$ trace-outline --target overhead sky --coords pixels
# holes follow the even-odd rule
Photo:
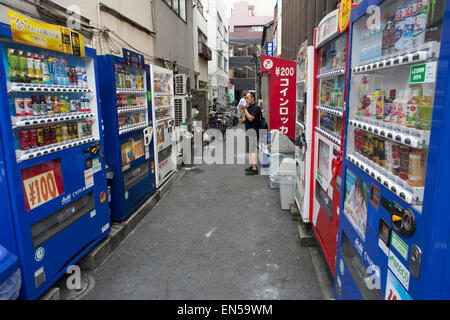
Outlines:
[[[228,15],[231,16],[231,8],[233,7],[233,3],[243,1],[255,5],[255,14],[259,16],[273,16],[274,12],[274,8],[276,4],[277,0],[224,0],[225,3],[228,9]]]

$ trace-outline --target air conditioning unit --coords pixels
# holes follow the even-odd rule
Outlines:
[[[178,74],[174,76],[175,86],[175,95],[190,95],[190,77],[184,74]]]
[[[183,123],[187,123],[189,121],[189,117],[188,114],[191,110],[190,105],[190,101],[191,100],[186,97],[176,97],[174,98],[175,114],[175,126],[178,127]]]

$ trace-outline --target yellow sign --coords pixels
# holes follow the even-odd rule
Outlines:
[[[21,15],[8,9],[7,12],[10,22],[13,40],[17,42],[56,51],[79,56],[85,56],[84,39],[82,35],[70,29],[63,27],[44,23],[36,21]]]
[[[339,11],[339,26],[340,32],[344,32],[349,26],[351,17],[352,4],[352,0],[342,0],[340,4]]]

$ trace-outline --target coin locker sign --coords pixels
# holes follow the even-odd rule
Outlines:
[[[7,10],[11,28],[12,35],[12,39],[17,42],[28,45],[35,46],[59,52],[81,56],[85,56],[84,39],[81,34],[65,27],[39,22],[19,14],[11,10]]]

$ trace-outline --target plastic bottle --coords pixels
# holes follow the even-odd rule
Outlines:
[[[44,84],[52,84],[51,79],[49,68],[49,65],[47,60],[43,55],[41,58],[42,76],[43,80],[42,78]]]
[[[18,82],[20,72],[19,65],[19,58],[16,50],[12,49],[8,49],[8,57],[9,71],[10,81],[13,82]]]
[[[49,96],[46,96],[47,113],[49,115],[53,115],[55,113],[54,110],[54,104],[52,96],[48,95]]]
[[[28,75],[27,66],[27,56],[25,52],[23,51],[19,51],[18,53],[19,67],[20,73],[17,80],[19,81],[17,82],[27,83],[28,81],[27,73]]]
[[[394,104],[393,103],[395,99],[396,95],[396,90],[390,90],[390,95],[386,100],[385,107],[384,105],[383,120],[385,122],[391,122],[391,116],[392,118]]]
[[[405,91],[400,91],[399,97],[394,101],[394,103],[397,109],[396,121],[395,122],[396,124],[405,126],[407,122],[406,113],[407,104],[409,100],[405,97]]]
[[[418,105],[420,101],[419,97],[414,97],[408,101],[406,109],[406,125],[409,127],[414,128],[417,126],[418,116]]]
[[[413,149],[409,155],[409,161],[408,184],[415,187],[423,187],[425,182],[424,157],[424,150],[418,149]]]
[[[28,53],[27,56],[27,79],[28,77],[27,83],[35,83],[37,78],[36,77],[34,67],[34,54],[32,53]]]
[[[43,81],[43,74],[41,61],[42,57],[40,55],[36,54],[35,56],[34,54],[34,65],[35,79],[35,83],[41,84],[45,83]]]
[[[380,90],[382,91],[379,91],[379,95],[376,104],[376,113],[375,117],[377,121],[378,120],[382,121],[384,117],[385,101],[386,99],[384,90]]]
[[[47,109],[47,105],[45,101],[45,97],[44,96],[40,96],[39,107],[41,116],[42,115],[47,115],[48,111]]]
[[[91,110],[90,101],[88,97],[86,95],[85,100],[85,104],[86,112],[91,112]]]
[[[417,128],[423,130],[431,130],[432,124],[434,104],[433,91],[431,90],[427,90],[429,91],[425,91],[423,100],[418,106],[418,115]]]
[[[54,96],[53,101],[53,109],[55,114],[60,114],[61,112],[61,106],[59,101],[58,100],[58,96]]]
[[[39,116],[40,114],[40,105],[37,100],[36,96],[32,96],[32,102],[31,102],[32,104],[33,116]]]

